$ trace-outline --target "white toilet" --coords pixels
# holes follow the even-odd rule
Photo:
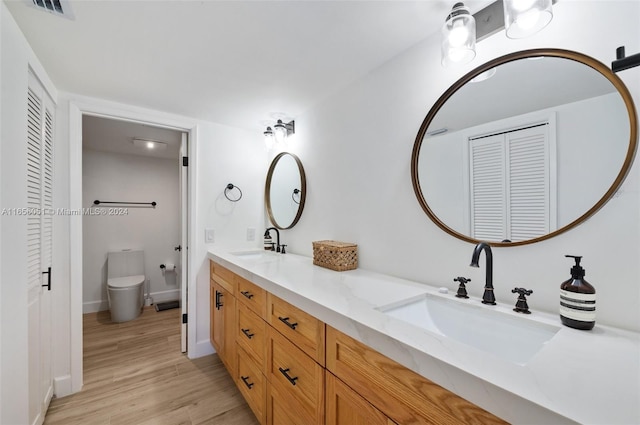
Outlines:
[[[144,265],[144,251],[121,251],[108,253],[107,270],[107,286],[108,300],[111,317],[112,322],[124,322],[135,319],[141,314],[144,303],[144,284],[145,280]]]

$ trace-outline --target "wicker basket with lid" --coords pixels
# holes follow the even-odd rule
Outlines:
[[[313,264],[333,270],[338,271],[343,271],[352,270],[357,268],[358,260],[357,245],[352,243],[348,243],[330,240],[316,241],[312,242],[313,248]]]

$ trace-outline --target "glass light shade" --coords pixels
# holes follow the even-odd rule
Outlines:
[[[283,144],[287,136],[287,129],[285,125],[283,124],[282,120],[278,120],[276,124],[274,126],[274,132],[275,142],[278,144]]]
[[[274,135],[272,130],[271,127],[267,127],[266,131],[263,133],[265,138],[265,144],[267,149],[271,149],[273,148],[275,144]]]
[[[446,67],[452,65],[462,65],[468,63],[475,58],[476,28],[474,17],[470,14],[469,9],[461,3],[456,3],[452,9],[443,26],[441,31],[442,39],[441,49],[442,61],[442,65]]]
[[[507,37],[514,39],[527,37],[536,33],[549,24],[553,17],[552,4],[552,0],[504,0],[503,4],[504,6],[505,30]]]

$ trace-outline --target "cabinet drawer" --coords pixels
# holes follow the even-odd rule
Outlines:
[[[266,315],[267,297],[265,290],[254,284],[239,276],[236,276],[237,291],[236,294],[238,300],[255,312],[259,316],[264,319]]]
[[[237,302],[237,324],[236,341],[254,360],[259,366],[262,372],[265,361],[266,356],[267,338],[267,324],[257,314],[250,310],[244,304]]]
[[[242,347],[237,347],[237,365],[238,369],[237,378],[237,385],[250,407],[261,424],[266,424],[266,394],[267,382],[260,368],[256,365],[251,357],[244,351]]]
[[[327,326],[327,369],[343,381],[388,417],[400,424],[421,424],[426,423],[449,424],[506,424],[502,420],[381,354],[331,327]]]
[[[273,295],[269,293],[268,298],[268,308],[267,319],[273,328],[277,329],[281,334],[285,336],[304,352],[320,364],[324,366],[325,360],[325,326],[323,322]]]
[[[232,294],[235,294],[235,276],[236,276],[233,272],[210,260],[210,278]]]
[[[313,423],[323,423],[324,419],[324,369],[273,328],[268,327],[268,336],[267,378],[271,385],[275,385],[287,393],[287,397],[295,398],[307,416],[314,419]]]

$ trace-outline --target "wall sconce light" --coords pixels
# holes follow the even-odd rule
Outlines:
[[[265,143],[267,149],[271,149],[274,147],[275,143],[274,135],[273,131],[270,127],[266,127],[268,128],[264,131]]]
[[[463,3],[459,2],[454,5],[443,26],[441,31],[442,35],[442,65],[446,67],[452,65],[462,65],[468,63],[473,60],[476,54],[475,50],[476,36],[476,26],[474,17],[470,14],[469,10]]]
[[[284,145],[287,139],[290,135],[295,134],[295,123],[293,120],[287,123],[285,123],[279,118],[276,123],[273,127],[273,129],[269,126],[264,132],[265,140],[265,144],[267,149],[271,149],[278,145]]]
[[[480,41],[505,28],[506,37],[514,39],[527,37],[536,33],[548,25],[553,18],[552,5],[556,0],[498,0],[472,15],[462,3],[455,3],[442,29],[442,65],[446,67],[453,64],[461,65],[470,62],[475,56],[475,43]],[[463,34],[462,29],[466,22],[461,19],[473,20],[473,44],[469,41],[463,39],[461,35],[450,37],[456,29],[458,34]],[[465,49],[469,50],[473,47],[473,53],[468,53],[469,57],[464,55]]]

